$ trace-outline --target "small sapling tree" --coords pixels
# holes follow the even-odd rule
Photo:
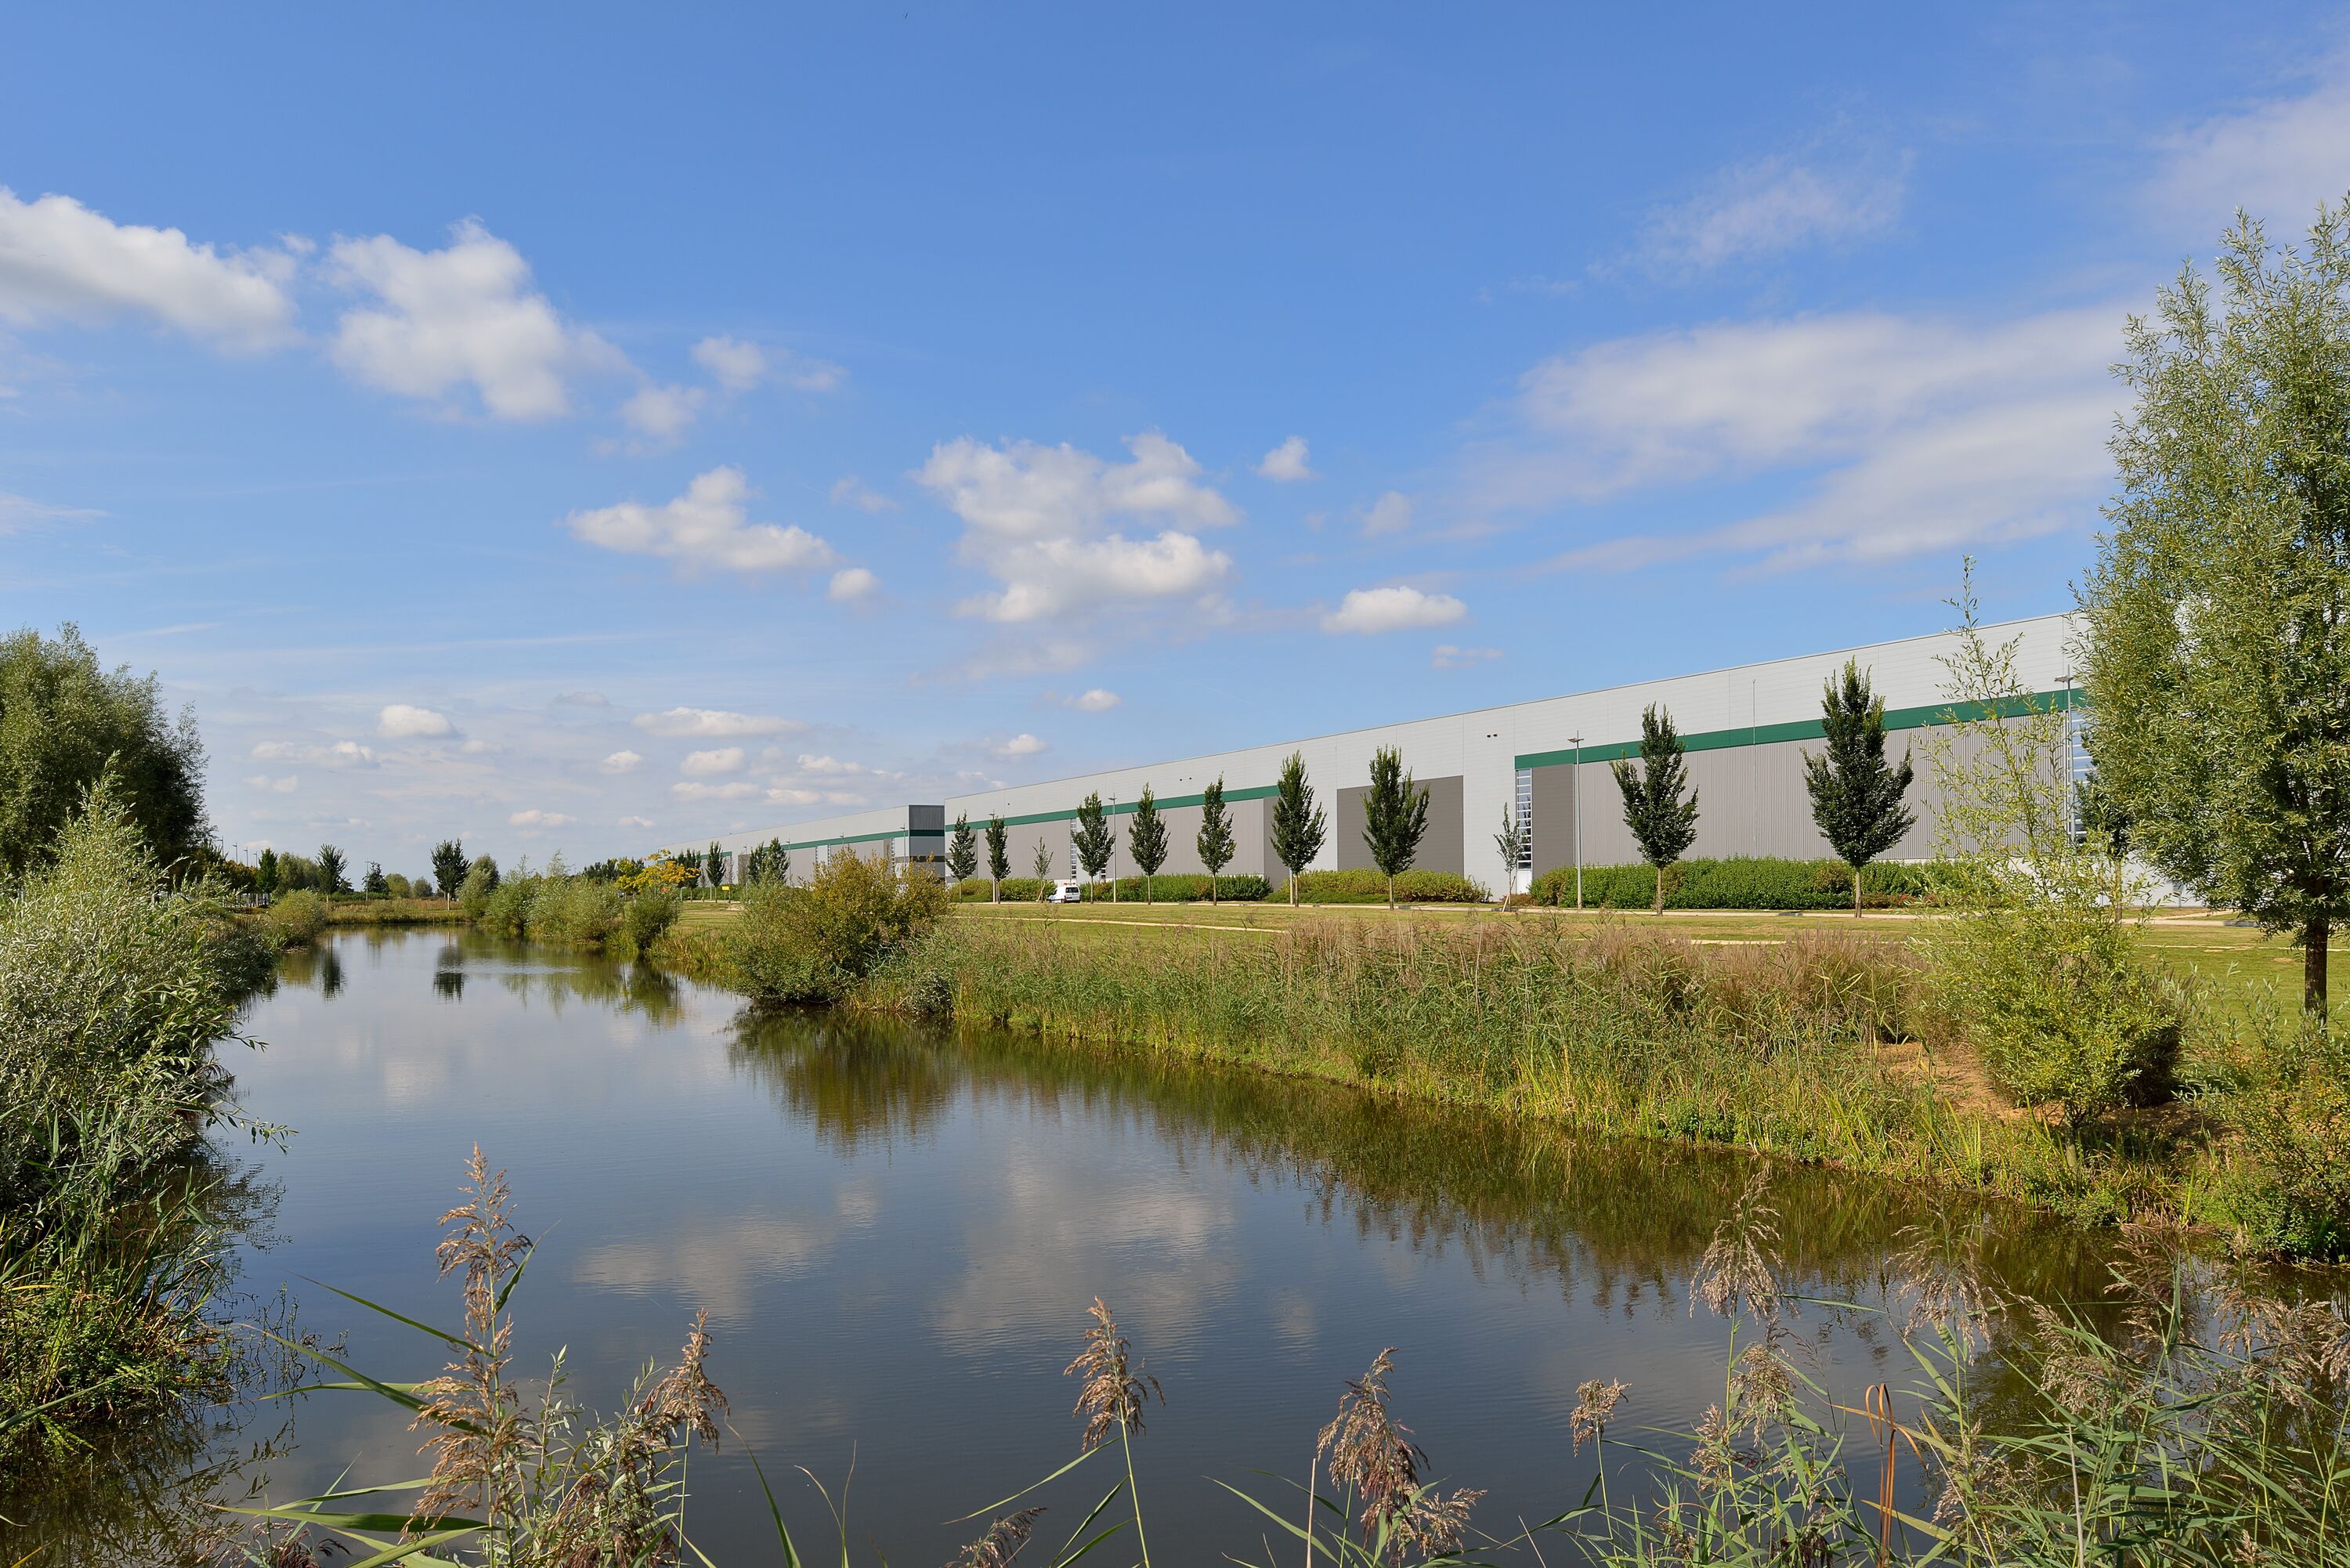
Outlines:
[[[1907,755],[1897,768],[1887,763],[1883,702],[1856,662],[1848,659],[1839,677],[1831,677],[1824,685],[1822,722],[1827,748],[1821,753],[1804,751],[1805,775],[1814,822],[1838,857],[1852,870],[1854,918],[1862,914],[1861,876],[1865,867],[1900,840],[1916,825],[1916,817],[1902,805],[1914,771]]]
[[[1008,835],[1006,822],[1001,815],[990,816],[985,826],[984,832],[987,862],[992,887],[991,902],[1001,903],[1001,886],[1010,868],[1007,843]]]
[[[1050,844],[1040,838],[1035,847],[1032,862],[1034,872],[1038,883],[1038,898],[1042,900],[1048,899],[1052,889],[1054,859]]]
[[[1430,793],[1415,787],[1413,777],[1403,766],[1399,748],[1378,748],[1371,762],[1369,787],[1364,797],[1365,825],[1363,836],[1374,863],[1388,883],[1388,908],[1395,909],[1395,878],[1411,867],[1426,829]]]
[[[1505,800],[1499,830],[1492,837],[1502,866],[1500,905],[1505,910],[1510,908],[1518,872],[1525,863],[1527,856],[1528,825],[1517,817],[1513,804]]]
[[[432,884],[444,898],[453,898],[471,867],[460,839],[452,838],[437,843],[432,851]]]
[[[1667,869],[1685,853],[1696,837],[1699,802],[1694,788],[1687,784],[1685,750],[1668,712],[1652,703],[1644,710],[1638,763],[1618,757],[1610,765],[1623,799],[1625,819],[1645,860],[1656,870],[1654,913],[1660,916],[1665,897]]]
[[[976,836],[965,814],[959,814],[953,825],[947,851],[947,864],[953,884],[957,886],[976,875],[978,860]]]
[[[1153,790],[1146,784],[1138,801],[1128,832],[1129,847],[1145,883],[1146,904],[1153,902],[1152,879],[1159,868],[1165,864],[1169,852],[1169,835],[1165,820],[1158,809]]]
[[[1203,792],[1201,823],[1196,840],[1197,854],[1208,872],[1211,907],[1218,901],[1216,880],[1235,855],[1236,844],[1224,798],[1222,779],[1221,775]]]
[[[1115,834],[1107,818],[1107,814],[1098,792],[1088,794],[1077,810],[1074,844],[1079,862],[1088,880],[1098,881],[1104,875],[1115,850]]]
[[[1305,868],[1320,853],[1326,836],[1326,813],[1315,803],[1315,792],[1309,784],[1301,753],[1294,753],[1283,763],[1272,808],[1271,833],[1274,856],[1288,872],[1290,901],[1295,908],[1299,900],[1299,879]]]

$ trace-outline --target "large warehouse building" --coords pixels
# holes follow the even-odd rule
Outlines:
[[[1916,749],[1918,776],[1909,797],[1918,823],[1887,858],[1923,858],[1932,852],[1939,800],[1918,738],[1948,711],[1944,659],[1958,639],[1942,633],[1914,639],[1231,751],[734,834],[718,841],[733,857],[776,838],[791,850],[793,878],[803,879],[826,856],[850,851],[925,860],[943,857],[948,826],[963,814],[976,826],[999,814],[1008,822],[1013,875],[1030,875],[1037,844],[1047,846],[1058,876],[1077,876],[1070,836],[1075,812],[1090,793],[1123,816],[1148,785],[1170,821],[1169,873],[1202,871],[1193,849],[1203,787],[1222,779],[1239,849],[1226,873],[1284,877],[1270,845],[1268,804],[1282,761],[1300,752],[1332,827],[1315,869],[1369,867],[1362,806],[1373,752],[1392,745],[1430,795],[1429,826],[1416,865],[1471,875],[1493,887],[1502,874],[1493,841],[1505,804],[1532,822],[1532,857],[1518,880],[1564,864],[1622,864],[1638,859],[1607,763],[1636,752],[1643,709],[1652,702],[1667,710],[1684,736],[1701,813],[1692,857],[1770,856],[1811,858],[1830,855],[1812,819],[1801,754],[1819,743],[1822,686],[1849,659],[1858,660],[1886,701],[1891,752]],[[1993,644],[2014,640],[2021,680],[2071,709],[2072,618],[2054,615],[1985,628]],[[1121,832],[1118,871],[1132,875]]]

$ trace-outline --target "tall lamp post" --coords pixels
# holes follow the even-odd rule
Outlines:
[[[1113,904],[1118,903],[1118,833],[1114,822],[1118,803],[1118,797],[1114,793],[1108,796],[1109,809],[1105,819],[1111,836],[1110,884]]]
[[[1582,781],[1580,770],[1580,748],[1584,738],[1577,734],[1569,738],[1575,750],[1574,785],[1574,854],[1575,865],[1576,910],[1581,913],[1584,909],[1583,866],[1580,838]]]

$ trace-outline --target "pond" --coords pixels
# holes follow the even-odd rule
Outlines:
[[[735,1437],[691,1467],[691,1531],[720,1563],[776,1560],[745,1444],[755,1449],[804,1550],[837,1538],[824,1501],[796,1466],[849,1501],[848,1537],[860,1561],[943,1562],[980,1527],[949,1522],[1012,1492],[1076,1454],[1070,1361],[1094,1296],[1104,1297],[1166,1391],[1135,1451],[1156,1555],[1170,1563],[1257,1552],[1263,1521],[1210,1478],[1285,1496],[1260,1469],[1304,1480],[1315,1433],[1378,1350],[1397,1346],[1396,1407],[1450,1482],[1488,1489],[1474,1521],[1497,1533],[1575,1504],[1593,1474],[1567,1426],[1583,1379],[1628,1382],[1616,1435],[1688,1425],[1721,1397],[1726,1326],[1689,1299],[1697,1260],[1756,1168],[1742,1158],[1593,1141],[1244,1072],[1158,1065],[1008,1037],[748,1011],[733,995],[591,958],[439,931],[341,933],[296,956],[248,1018],[261,1052],[227,1051],[245,1114],[296,1129],[286,1148],[255,1150],[246,1185],[276,1190],[275,1214],[250,1237],[241,1285],[258,1305],[284,1281],[304,1332],[347,1341],[353,1366],[406,1380],[438,1371],[433,1343],[336,1298],[328,1284],[432,1323],[459,1320],[457,1282],[436,1280],[432,1250],[473,1144],[510,1173],[519,1225],[538,1245],[518,1303],[517,1367],[535,1373],[564,1347],[578,1397],[609,1408],[649,1357],[672,1357],[694,1313],[706,1308]],[[1792,1287],[1821,1300],[1794,1321],[1813,1376],[1854,1405],[1867,1383],[1911,1377],[1909,1356],[1877,1313],[1906,1232],[1980,1227],[1992,1272],[2042,1300],[2094,1299],[2105,1280],[2106,1243],[2062,1223],[1828,1171],[1785,1169],[1772,1188]],[[421,1473],[401,1413],[365,1395],[307,1397],[265,1470],[276,1499]],[[1039,1533],[1057,1543],[1085,1506],[1067,1491]],[[222,1453],[255,1439],[251,1421],[213,1439]]]

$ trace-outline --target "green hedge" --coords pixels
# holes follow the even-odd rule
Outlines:
[[[1683,861],[1670,868],[1665,907],[1690,909],[1831,910],[1852,908],[1851,871],[1838,861],[1745,857]],[[1584,867],[1582,874],[1584,906],[1596,909],[1646,909],[1654,907],[1654,869],[1644,864]],[[1866,867],[1861,883],[1864,906],[1884,908],[1924,899],[1929,890],[1925,869],[1917,866],[1880,863]],[[1575,869],[1568,865],[1546,871],[1534,880],[1534,902],[1572,908],[1575,901]]]
[[[1177,903],[1205,902],[1209,900],[1208,877],[1203,874],[1162,874],[1150,878],[1149,898],[1157,901]],[[1221,901],[1253,902],[1266,899],[1270,889],[1265,880],[1259,876],[1224,876],[1216,879],[1216,898]],[[1145,893],[1142,877],[1130,877],[1118,879],[1117,899],[1120,902],[1144,902]],[[1084,889],[1084,900],[1090,902],[1108,902],[1111,897],[1106,884],[1088,884]]]
[[[1298,878],[1299,902],[1314,904],[1385,904],[1388,896],[1388,880],[1373,868],[1306,872]],[[1398,903],[1490,903],[1492,895],[1482,884],[1455,873],[1413,869],[1396,877],[1395,895]],[[1289,896],[1285,881],[1270,894],[1277,901],[1285,901]]]

